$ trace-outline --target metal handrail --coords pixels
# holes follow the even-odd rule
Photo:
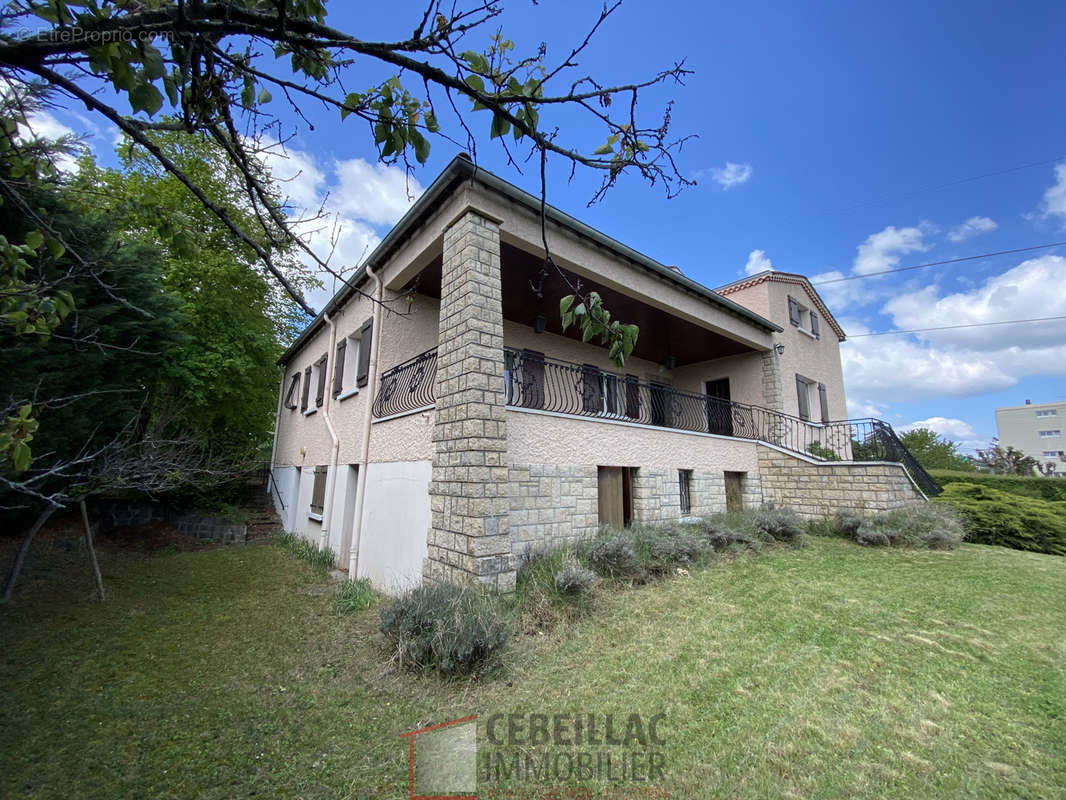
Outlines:
[[[437,349],[432,349],[424,352],[382,373],[378,392],[373,407],[374,416],[380,418],[413,411],[433,405],[435,401],[435,386],[437,367]]]
[[[505,347],[505,401],[508,406],[760,441],[822,462],[845,461],[888,461],[902,464],[913,480],[927,495],[939,494],[941,488],[909,452],[888,423],[872,418],[817,422],[770,409],[676,389],[666,384],[640,380],[637,376],[603,370],[594,365],[569,362],[531,351]],[[383,372],[373,414],[379,418],[434,405],[437,355],[435,348]]]

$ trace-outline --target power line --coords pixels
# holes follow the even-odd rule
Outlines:
[[[819,286],[860,279],[944,265],[1024,252],[1066,245],[1066,241],[1051,243],[999,251],[926,263],[904,267],[890,269],[858,275],[854,275],[815,282],[811,285]]]
[[[918,195],[927,192],[935,191],[983,179],[1012,173],[1027,169],[1059,162],[1063,160],[1063,156],[1050,159],[1027,163],[1006,169],[985,173],[912,190],[898,195],[886,195],[872,200],[860,201],[837,211],[836,213],[845,213],[858,209]]]
[[[1027,319],[964,324],[905,330],[895,330],[848,335],[848,338],[854,338],[874,336],[902,334],[981,327],[1060,320],[1066,319],[1066,315]]]

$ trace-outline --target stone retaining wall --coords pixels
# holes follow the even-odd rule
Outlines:
[[[901,464],[810,462],[760,444],[758,450],[763,500],[781,506],[791,506],[804,518],[823,518],[839,510],[847,510],[863,513],[882,511],[924,501],[924,497],[915,489]]]

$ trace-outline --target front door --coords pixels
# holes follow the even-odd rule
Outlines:
[[[708,431],[713,434],[733,436],[732,408],[730,402],[730,387],[728,377],[716,380],[706,381],[705,386],[707,398],[707,409]]]
[[[599,523],[619,529],[628,525],[631,519],[632,496],[631,491],[631,468],[599,466],[598,471],[598,501]]]

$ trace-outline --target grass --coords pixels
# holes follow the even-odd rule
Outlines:
[[[802,550],[777,550],[601,597],[592,617],[516,639],[505,676],[485,682],[456,682],[399,670],[386,663],[376,608],[337,613],[334,583],[276,546],[137,557],[102,555],[110,601],[92,604],[88,574],[74,573],[46,590],[36,583],[12,606],[0,609],[0,730],[0,796],[50,798],[402,798],[407,796],[407,747],[402,732],[475,713],[665,713],[666,788],[679,798],[874,797],[1053,797],[1066,795],[1066,559],[969,544],[953,552],[861,548],[842,540],[816,537]]]

